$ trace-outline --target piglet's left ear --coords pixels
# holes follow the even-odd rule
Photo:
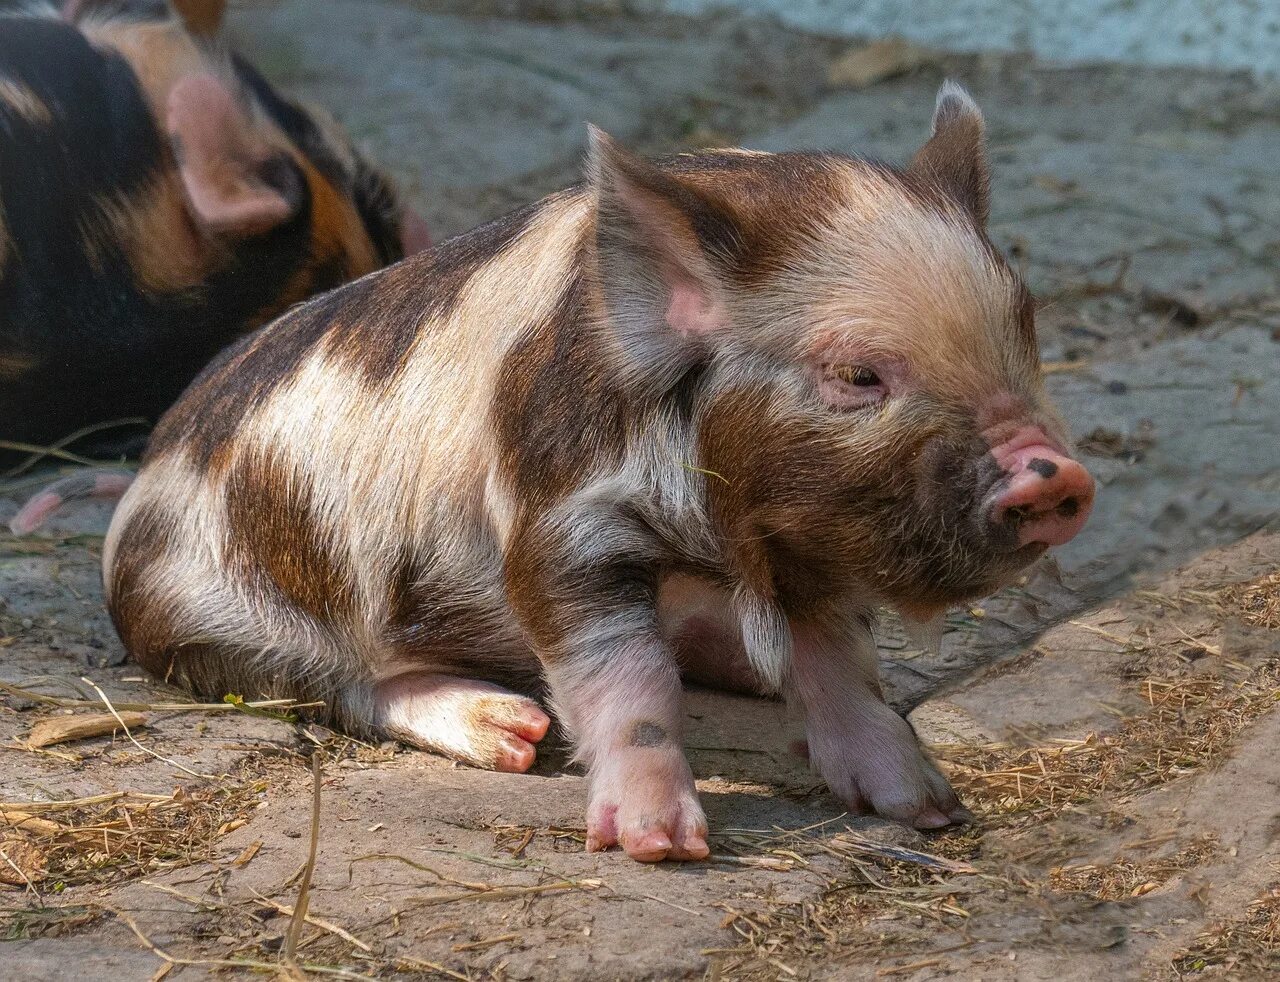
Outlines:
[[[181,79],[171,90],[168,102],[167,125],[194,221],[216,236],[247,237],[267,233],[291,219],[298,212],[303,198],[302,177],[292,160],[269,141],[236,99],[225,82],[211,75],[199,74]]]
[[[981,111],[966,91],[953,81],[947,80],[938,93],[932,128],[933,136],[916,154],[908,168],[909,173],[923,177],[958,201],[981,226],[987,223],[990,207],[990,173],[986,147],[985,124]]]
[[[735,236],[732,220],[702,194],[674,176],[624,150],[602,131],[591,127],[588,161],[589,178],[597,199],[597,252],[606,306],[625,353],[640,366],[675,371],[729,325],[724,284],[717,258],[729,248]]]

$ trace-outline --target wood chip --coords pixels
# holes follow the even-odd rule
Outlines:
[[[38,846],[19,837],[13,836],[0,839],[0,883],[17,886],[26,886],[44,879],[47,875],[45,854]]]
[[[29,748],[37,749],[57,744],[113,734],[122,729],[120,719],[130,730],[147,726],[147,718],[144,714],[135,712],[122,712],[119,720],[110,713],[56,717],[40,721],[32,728],[28,741]]]
[[[0,811],[0,820],[16,829],[38,836],[58,835],[67,830],[58,823],[22,812],[16,811]]]
[[[249,845],[233,860],[231,865],[240,868],[246,866],[257,854],[264,843],[260,840],[256,840]]]

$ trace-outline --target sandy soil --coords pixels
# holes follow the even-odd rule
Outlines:
[[[0,916],[11,977],[124,979],[250,972],[227,961],[277,963],[311,839],[311,751],[324,755],[318,856],[298,958],[312,975],[539,979],[674,978],[1169,978],[1206,973],[1254,978],[1275,962],[1280,929],[1279,585],[1273,575],[1280,563],[1280,203],[1272,177],[1280,139],[1280,96],[1241,77],[925,54],[912,72],[852,91],[827,85],[828,66],[855,47],[745,19],[631,19],[622,4],[549,0],[523,20],[504,2],[480,4],[494,19],[449,17],[450,3],[282,0],[237,4],[233,23],[245,49],[269,74],[330,107],[399,177],[442,235],[457,231],[576,179],[586,119],[647,152],[724,142],[763,147],[830,146],[902,160],[923,138],[938,81],[947,73],[966,81],[988,113],[996,172],[993,229],[1046,302],[1040,321],[1049,379],[1103,488],[1089,531],[1015,588],[951,618],[942,654],[914,652],[889,621],[880,634],[890,694],[932,744],[981,818],[974,828],[925,837],[877,820],[849,819],[785,747],[787,723],[780,704],[698,692],[690,696],[690,755],[714,831],[714,863],[652,868],[582,851],[582,778],[553,747],[528,776],[489,775],[388,744],[377,748],[232,706],[220,712],[149,709],[134,742],[108,737],[29,749],[33,725],[104,710],[92,680],[114,703],[155,705],[182,699],[127,664],[102,609],[97,563],[110,508],[93,503],[70,509],[37,539],[0,538],[0,682],[24,690],[0,695],[0,850]],[[0,521],[49,475],[11,478],[0,491]],[[30,693],[86,703],[54,706]]]

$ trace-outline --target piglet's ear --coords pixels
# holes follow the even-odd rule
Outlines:
[[[181,79],[171,90],[168,102],[167,125],[194,221],[212,234],[239,237],[261,235],[283,224],[296,214],[302,200],[302,177],[289,157],[269,143],[223,81],[211,75],[199,74]]]
[[[986,224],[990,208],[990,174],[986,148],[985,124],[981,111],[966,91],[953,81],[947,80],[938,93],[932,128],[933,136],[916,154],[909,167],[909,172],[921,176],[957,200],[981,226]]]
[[[192,34],[208,37],[214,37],[221,28],[227,4],[226,0],[169,0],[172,6]]]
[[[597,254],[608,313],[626,353],[640,363],[676,370],[728,326],[725,291],[716,256],[727,252],[736,235],[730,218],[693,188],[621,148],[606,134],[592,126],[588,159],[589,178],[597,199]]]

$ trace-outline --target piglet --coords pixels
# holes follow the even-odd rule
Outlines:
[[[787,696],[803,714],[810,761],[847,806],[931,829],[968,815],[905,721],[883,702],[871,623],[881,604],[926,622],[952,604],[991,592],[1084,525],[1095,491],[1043,389],[1030,293],[987,236],[988,172],[981,113],[961,88],[947,83],[939,94],[932,136],[904,170],[836,154],[707,150],[648,164],[593,130],[586,182],[306,305],[222,355],[163,419],[108,534],[103,565],[112,617],[131,655],[154,673],[204,693],[323,700],[329,720],[359,734],[393,737],[483,768],[526,771],[551,720],[531,694],[545,694],[588,771],[588,849],[620,845],[636,860],[705,858],[707,825],[682,748],[682,679]]]
[[[0,441],[46,445],[77,434],[77,448],[103,454],[131,447],[119,438],[154,422],[219,349],[305,298],[398,260],[428,243],[424,223],[401,204],[388,179],[365,160],[325,112],[291,102],[221,42],[220,28],[226,0],[32,0],[0,4]],[[0,448],[0,472],[24,460]],[[100,424],[130,420],[132,430]]]

